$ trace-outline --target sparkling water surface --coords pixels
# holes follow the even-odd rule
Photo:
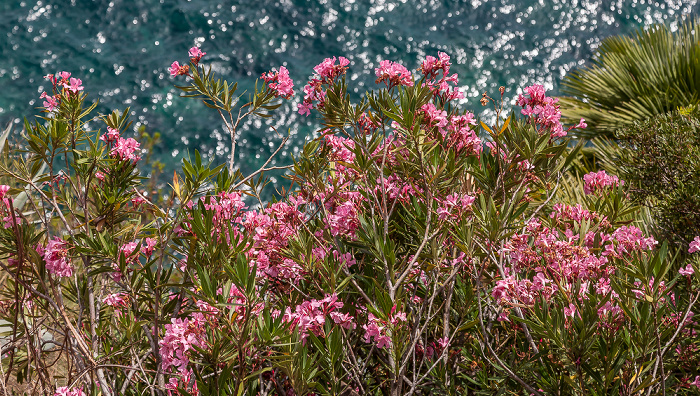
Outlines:
[[[169,173],[195,148],[218,164],[227,160],[230,143],[218,114],[192,99],[178,98],[179,92],[173,86],[182,82],[170,77],[167,69],[174,60],[187,62],[187,49],[196,44],[207,54],[203,60],[225,79],[239,82],[240,92],[253,87],[256,77],[274,67],[286,66],[295,82],[296,98],[285,104],[271,122],[251,121],[242,126],[236,156],[243,171],[255,170],[277,146],[281,134],[290,129],[295,138],[278,160],[284,163],[314,131],[316,119],[300,116],[295,110],[304,84],[315,66],[326,57],[342,55],[350,59],[349,85],[358,95],[374,87],[374,69],[384,58],[396,61],[413,70],[425,56],[444,51],[453,57],[452,71],[459,74],[466,106],[478,114],[482,109],[477,100],[484,91],[497,95],[497,87],[504,84],[507,96],[513,97],[525,86],[538,82],[557,93],[559,82],[566,72],[588,62],[603,38],[660,22],[676,25],[681,19],[698,12],[697,0],[538,0],[402,1],[317,0],[313,1],[101,0],[20,1],[0,0],[0,88],[0,127],[38,114],[39,94],[50,86],[41,76],[65,70],[82,79],[85,89],[93,100],[99,99],[102,113],[131,106],[134,132],[142,124],[148,132],[160,131],[164,140],[154,151],[153,157],[166,163]]]

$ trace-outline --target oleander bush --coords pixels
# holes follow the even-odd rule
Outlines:
[[[503,114],[503,94],[482,97],[482,105],[495,107],[497,121],[489,126],[458,105],[457,75],[450,73],[450,56],[427,57],[416,71],[386,60],[376,70],[378,87],[357,101],[350,100],[346,78],[349,61],[342,57],[323,60],[304,88],[298,112],[317,117],[320,137],[308,141],[286,170],[287,189],[270,203],[260,199],[270,161],[253,174],[241,175],[232,159],[227,166],[206,164],[196,151],[157,198],[142,191],[148,180],[139,173],[141,149],[138,141],[123,136],[129,128],[128,110],[97,116],[80,80],[66,72],[50,77],[42,116],[24,125],[24,133],[0,166],[3,226],[0,230],[0,265],[3,281],[0,317],[10,324],[2,345],[2,389],[5,394],[88,395],[464,395],[489,394],[576,395],[697,394],[700,381],[698,345],[693,310],[700,295],[697,257],[680,267],[666,247],[637,228],[639,206],[630,198],[629,183],[603,172],[586,174],[581,181],[568,172],[581,146],[571,146],[566,136],[586,123],[564,128],[556,99],[547,97],[542,86],[527,87],[517,101],[522,114]],[[193,47],[189,64],[172,63],[171,72],[186,96],[200,100],[222,115],[235,150],[237,126],[246,117],[272,117],[282,101],[294,97],[294,84],[284,66],[265,74],[247,97],[200,62],[204,53]],[[690,254],[700,249],[700,236],[688,245]]]

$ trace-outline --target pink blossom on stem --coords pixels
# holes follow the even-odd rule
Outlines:
[[[189,73],[189,65],[180,65],[178,61],[174,61],[169,69],[170,74],[174,77],[177,76],[184,75],[188,75]]]
[[[306,115],[310,115],[310,110],[318,106],[323,106],[326,94],[326,87],[331,84],[337,78],[345,74],[350,60],[340,56],[336,65],[336,57],[332,58],[327,58],[320,64],[314,67],[315,75],[312,76],[308,83],[303,89],[305,96],[303,102],[298,105],[299,114]]]
[[[115,146],[111,149],[110,154],[112,157],[116,157],[123,161],[131,161],[136,162],[141,158],[135,154],[140,147],[140,143],[138,143],[135,139],[131,138],[126,139],[119,137],[121,138],[117,138]]]
[[[564,307],[564,316],[574,318],[575,315],[577,310],[576,306],[572,303],[571,303],[566,307]]]
[[[67,387],[60,387],[55,390],[54,396],[85,396],[85,393],[80,389],[75,389]]]
[[[46,263],[46,269],[50,273],[59,277],[68,277],[73,275],[73,269],[68,260],[67,255],[68,254],[65,241],[57,237],[55,237],[49,241],[44,252],[43,256]]]
[[[100,140],[110,143],[114,142],[118,140],[120,136],[120,133],[118,129],[109,127],[107,128],[108,132],[107,133],[100,136]]]
[[[602,170],[598,172],[592,172],[584,175],[583,179],[584,183],[584,192],[587,194],[592,194],[611,189],[608,187],[615,187],[619,185],[624,185],[624,181],[619,179],[616,175],[609,175],[603,170]]]
[[[435,105],[431,103],[429,103],[422,106],[421,109],[424,113],[427,123],[432,126],[436,126],[440,128],[444,128],[448,123],[447,116],[447,112],[444,110],[437,109]]]
[[[524,95],[520,94],[517,102],[519,106],[524,107],[521,111],[522,114],[531,118],[542,134],[546,131],[550,133],[552,138],[565,137],[567,133],[560,122],[561,113],[557,104],[558,98],[546,97],[544,86],[538,84],[524,88],[529,97],[525,97]]]
[[[121,246],[119,249],[119,253],[124,256],[125,260],[127,263],[131,262],[135,262],[138,258],[138,256],[133,254],[135,250],[138,245],[138,243],[136,242],[131,242]]]
[[[399,85],[406,86],[413,86],[413,79],[411,73],[403,66],[389,60],[384,60],[380,62],[380,67],[374,69],[377,77],[375,83],[378,84],[384,82],[389,89]]]
[[[6,185],[0,185],[0,200],[3,200],[7,194],[10,189],[10,186]]]
[[[65,89],[66,89],[72,93],[76,93],[83,90],[82,81],[81,79],[71,77],[68,83],[64,83],[63,85]]]
[[[124,293],[115,293],[107,296],[103,299],[103,303],[109,306],[117,308],[123,308],[128,306],[128,294]]]
[[[206,53],[201,51],[198,47],[193,47],[189,49],[188,54],[190,58],[190,59],[195,65],[198,64],[201,59]]]
[[[685,268],[681,268],[679,271],[679,274],[683,276],[690,276],[694,274],[694,270],[691,264],[688,264]]]
[[[280,66],[279,71],[264,73],[262,74],[261,78],[268,83],[268,87],[276,92],[275,96],[290,99],[294,93],[293,88],[293,80],[289,76],[289,72],[284,66]]]
[[[142,244],[141,251],[145,256],[150,257],[153,253],[155,249],[155,247],[157,243],[156,239],[152,238],[145,238],[144,240],[144,244]]]
[[[696,376],[693,382],[692,382],[689,384],[695,386],[700,389],[700,375],[698,376]]]
[[[45,107],[47,111],[52,112],[57,108],[59,104],[59,100],[57,95],[51,96],[43,92],[40,98],[45,99],[43,102],[43,106]]]
[[[693,253],[700,251],[700,236],[696,236],[693,241],[689,244],[689,248],[688,252],[692,254]]]
[[[194,313],[190,319],[183,319],[177,318],[171,319],[171,324],[165,325],[165,333],[160,342],[162,361],[162,368],[167,373],[171,368],[175,368],[180,373],[184,373],[188,370],[190,351],[196,347],[204,347],[204,316],[200,313]]]

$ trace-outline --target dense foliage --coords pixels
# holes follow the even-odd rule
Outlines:
[[[696,235],[700,235],[700,114],[695,108],[680,110],[657,116],[622,129],[616,133],[621,149],[612,160],[619,170],[619,174],[628,182],[631,196],[635,201],[650,207],[655,220],[653,224],[660,238],[673,241],[685,247]]]
[[[83,394],[280,395],[445,395],[519,393],[572,395],[698,393],[700,360],[693,309],[700,295],[695,257],[680,269],[663,244],[644,234],[635,224],[638,207],[628,199],[628,183],[604,172],[586,174],[581,181],[567,172],[579,149],[570,145],[556,99],[546,96],[543,86],[528,87],[518,99],[522,116],[502,114],[503,91],[495,99],[484,94],[481,103],[496,108],[497,121],[489,126],[458,106],[457,75],[451,74],[449,55],[427,56],[416,72],[386,60],[375,70],[379,87],[354,104],[349,98],[346,71],[351,65],[344,57],[323,60],[305,87],[299,113],[318,116],[320,137],[307,142],[286,174],[288,186],[277,202],[260,201],[266,168],[245,176],[230,167],[206,165],[196,152],[158,200],[142,191],[144,181],[137,168],[142,153],[138,141],[121,136],[129,125],[125,111],[95,118],[80,80],[65,72],[49,77],[53,93],[44,95],[45,117],[25,124],[26,138],[1,166],[4,227],[0,229],[0,263],[4,281],[0,314],[12,327],[2,351],[2,392],[79,396]],[[188,66],[173,62],[170,73],[182,82],[186,96],[200,99],[224,117],[235,149],[237,124],[246,117],[273,117],[276,106],[293,95],[293,82],[284,67],[266,74],[247,100],[236,94],[236,85],[216,78],[201,62],[204,53],[193,47]],[[700,249],[700,236],[689,245],[690,254]]]
[[[578,132],[581,136],[601,135],[612,137],[616,129],[653,116],[671,111],[681,107],[695,105],[700,101],[700,38],[697,18],[680,24],[677,31],[666,25],[655,25],[645,30],[640,30],[633,36],[615,36],[604,39],[591,65],[570,73],[564,78],[562,90],[566,97],[561,97],[562,113],[565,118],[571,121],[585,118],[590,126],[588,130]]]

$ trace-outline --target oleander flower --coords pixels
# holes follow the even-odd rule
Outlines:
[[[55,237],[49,241],[45,249],[43,257],[46,263],[46,269],[50,273],[59,277],[68,277],[73,275],[73,268],[70,263],[67,256],[68,254],[66,247],[67,243],[58,237]]]

